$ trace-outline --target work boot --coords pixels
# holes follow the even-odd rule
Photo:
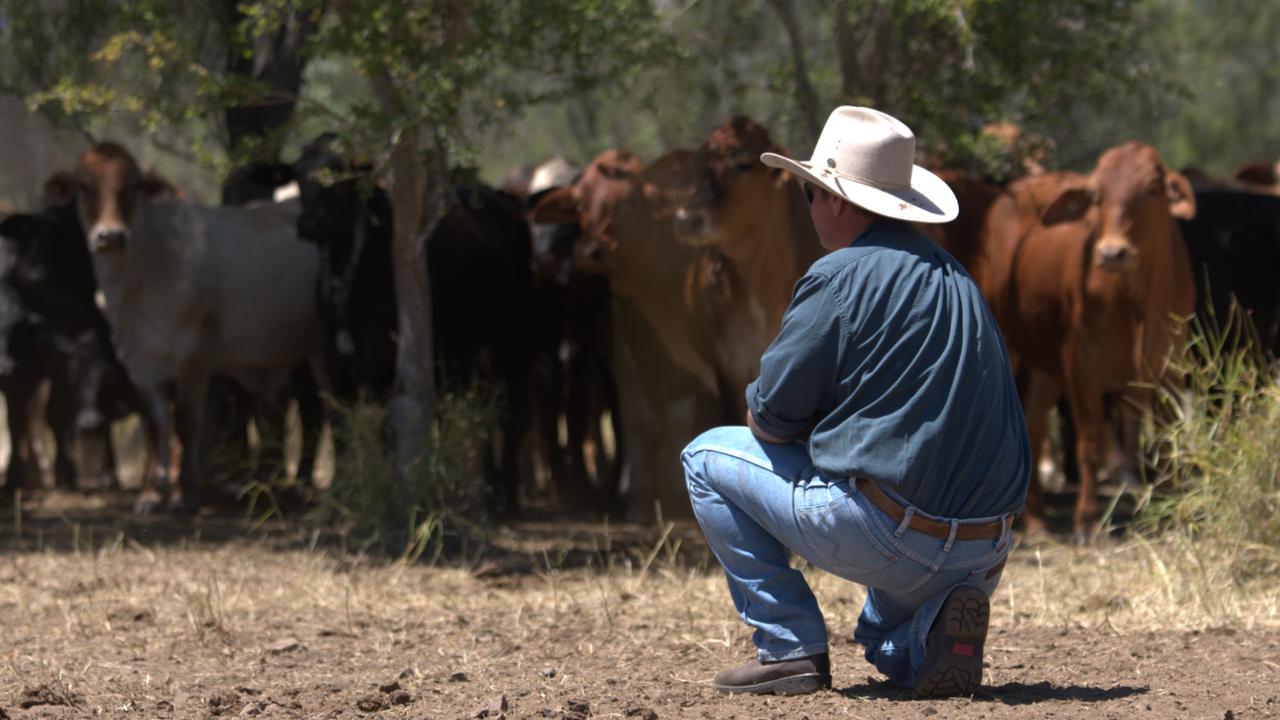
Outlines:
[[[977,587],[962,585],[951,591],[933,624],[926,641],[925,657],[917,678],[915,693],[919,698],[936,698],[972,694],[981,684],[983,668],[983,647],[988,630],[990,606],[987,596]]]
[[[722,671],[715,676],[714,683],[717,690],[731,694],[767,694],[790,695],[803,694],[831,687],[829,657],[827,652],[802,658],[773,662],[766,662],[755,659],[743,665]]]

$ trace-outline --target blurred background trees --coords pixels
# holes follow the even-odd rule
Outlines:
[[[138,0],[0,0],[0,117],[30,140],[0,149],[6,168],[65,164],[61,148],[86,132],[128,138],[145,160],[210,200],[232,161],[289,154],[321,130],[336,130],[365,157],[386,159],[390,129],[405,120],[382,106],[375,90],[374,60],[413,84],[412,109],[422,125],[448,127],[450,161],[475,166],[493,182],[510,168],[561,153],[581,162],[607,147],[626,146],[648,157],[673,147],[694,145],[713,127],[734,113],[749,114],[769,126],[783,144],[803,152],[829,108],[842,103],[871,104],[900,116],[920,134],[931,157],[1000,174],[978,131],[988,122],[1011,121],[1053,140],[1055,166],[1086,168],[1102,147],[1133,137],[1154,143],[1176,167],[1192,163],[1220,175],[1246,161],[1275,156],[1280,130],[1273,121],[1280,103],[1280,6],[1236,0],[832,0],[821,2],[790,0],[656,0],[526,3],[374,2],[370,0],[221,0],[217,2]],[[466,18],[468,40],[452,46],[424,41],[452,5]],[[0,198],[22,205],[31,182],[0,172]]]

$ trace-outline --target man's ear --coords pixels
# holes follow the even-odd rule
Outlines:
[[[1173,171],[1167,171],[1166,178],[1166,195],[1168,199],[1171,214],[1174,218],[1189,220],[1195,217],[1197,207],[1194,191],[1189,181],[1182,175]]]
[[[555,224],[576,225],[580,224],[581,217],[578,207],[577,195],[574,187],[563,187],[550,192],[541,198],[534,208],[532,215],[532,222],[542,224]]]
[[[1042,224],[1049,226],[1065,222],[1069,222],[1081,219],[1092,205],[1094,200],[1093,191],[1087,187],[1075,187],[1063,191],[1042,215]]]

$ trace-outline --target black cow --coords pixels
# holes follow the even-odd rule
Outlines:
[[[8,475],[10,489],[15,489],[27,473],[29,430],[24,420],[40,381],[50,379],[50,394],[46,417],[56,439],[55,479],[61,486],[74,488],[79,471],[72,453],[77,435],[104,453],[99,482],[104,488],[118,485],[115,457],[109,434],[109,424],[138,410],[137,396],[115,354],[108,327],[94,300],[97,288],[81,227],[67,191],[69,177],[57,174],[45,185],[46,198],[62,199],[39,214],[13,214],[0,223],[0,235],[5,237],[6,260],[0,292],[4,320],[11,320],[17,307],[17,322],[4,328],[13,367],[0,378],[8,405],[13,453]]]
[[[603,495],[605,506],[617,511],[619,483],[625,458],[616,382],[613,370],[613,339],[611,297],[608,277],[583,271],[575,267],[572,254],[582,233],[578,224],[531,223],[533,243],[532,368],[534,427],[562,505],[592,507],[596,495]],[[530,214],[544,195],[575,180],[580,171],[556,158],[533,170],[526,205]],[[612,458],[605,457],[600,426],[607,412],[616,448]],[[595,449],[595,488],[591,486],[584,449],[589,440]],[[559,443],[559,417],[564,416],[568,440],[563,448]],[[544,179],[554,171],[560,175]]]
[[[1280,265],[1280,197],[1241,191],[1214,190],[1196,193],[1196,218],[1178,222],[1190,256],[1197,289],[1197,312],[1203,317],[1211,311],[1219,327],[1228,320],[1232,296],[1249,316],[1257,332],[1261,348],[1274,357],[1280,357],[1280,282],[1276,281],[1275,274]]]
[[[498,383],[503,388],[502,450],[489,460],[501,509],[512,511],[516,508],[517,454],[528,427],[529,366],[530,236],[519,205],[512,197],[478,184],[457,184],[456,200],[428,240],[426,253],[432,298],[434,339],[441,387],[464,387],[481,378]],[[321,315],[327,325],[331,381],[338,401],[353,401],[362,389],[376,398],[387,398],[394,378],[398,317],[392,268],[392,218],[387,193],[361,174],[363,169],[345,161],[332,149],[333,136],[322,136],[307,147],[296,166],[303,209],[298,233],[322,248]]]

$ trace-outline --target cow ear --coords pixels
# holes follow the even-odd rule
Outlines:
[[[580,223],[580,214],[576,194],[573,187],[564,187],[555,189],[543,196],[533,209],[532,222],[542,224],[555,224],[576,225]]]
[[[1275,165],[1264,163],[1253,163],[1242,167],[1235,173],[1235,179],[1239,182],[1250,185],[1271,186],[1280,182],[1280,177],[1277,176],[1280,171],[1279,163]]]
[[[24,213],[18,213],[4,218],[0,223],[0,235],[13,241],[20,247],[25,247],[32,238],[38,233],[40,222],[36,216]]]
[[[1076,221],[1082,218],[1093,203],[1093,193],[1088,187],[1077,187],[1064,190],[1043,214],[1042,219],[1042,224],[1049,226],[1060,223]]]
[[[1169,202],[1170,212],[1174,218],[1189,220],[1194,218],[1196,213],[1196,200],[1193,188],[1187,178],[1177,172],[1169,171],[1165,177],[1166,193]]]
[[[140,177],[138,183],[138,190],[144,199],[151,201],[163,199],[175,198],[179,196],[177,189],[166,179],[152,171],[146,171]]]
[[[769,168],[774,177],[774,184],[776,188],[785,188],[795,176],[794,176],[789,172],[780,168]]]
[[[74,175],[65,171],[60,171],[48,178],[42,188],[42,201],[45,207],[51,208],[64,206],[71,203],[75,198],[79,184]]]

